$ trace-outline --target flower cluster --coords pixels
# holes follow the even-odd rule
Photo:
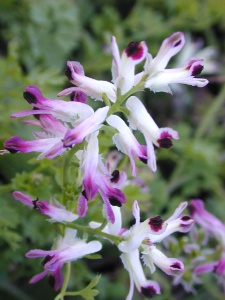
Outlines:
[[[13,113],[12,118],[34,116],[35,119],[23,121],[26,125],[38,127],[40,131],[33,131],[34,140],[25,140],[18,136],[10,137],[4,144],[4,153],[29,152],[39,152],[38,159],[46,158],[53,159],[63,154],[76,160],[79,166],[78,170],[76,195],[78,200],[74,205],[73,211],[67,207],[67,198],[57,202],[53,197],[49,203],[38,199],[33,200],[27,195],[17,191],[13,195],[15,199],[38,210],[43,214],[50,217],[50,221],[65,224],[71,223],[75,226],[75,221],[86,216],[89,202],[95,200],[97,193],[102,200],[103,214],[107,224],[98,234],[105,233],[119,241],[117,245],[122,254],[121,258],[125,268],[130,273],[131,287],[127,300],[132,298],[134,283],[141,294],[150,297],[161,292],[158,283],[146,279],[141,264],[139,256],[141,250],[143,262],[154,273],[156,263],[167,275],[177,275],[184,271],[183,263],[175,258],[168,258],[154,245],[175,232],[188,232],[194,223],[190,216],[180,215],[188,203],[181,203],[172,216],[164,222],[159,216],[150,218],[141,223],[138,203],[134,200],[133,213],[136,221],[134,226],[129,229],[122,229],[121,208],[126,202],[126,198],[122,188],[127,180],[127,174],[122,170],[117,169],[100,153],[101,131],[113,132],[112,141],[118,150],[129,157],[132,176],[136,177],[136,166],[135,159],[147,164],[151,171],[155,172],[157,167],[154,147],[170,149],[173,140],[179,139],[178,133],[169,127],[159,128],[148,112],[141,100],[132,94],[147,88],[155,92],[166,92],[171,93],[170,85],[176,83],[186,84],[199,87],[203,87],[209,82],[205,79],[195,77],[203,71],[203,59],[191,58],[181,67],[173,69],[166,68],[171,58],[181,50],[185,42],[183,33],[177,32],[164,40],[155,58],[148,53],[148,48],[145,42],[133,42],[128,45],[121,56],[115,37],[111,38],[111,46],[113,58],[112,65],[112,82],[97,80],[87,77],[81,64],[76,61],[68,61],[65,74],[74,86],[59,92],[58,96],[71,95],[72,101],[54,100],[45,98],[37,86],[32,85],[25,88],[24,99],[31,105],[32,109]],[[100,250],[101,242],[93,240],[87,243],[86,239],[78,239],[76,230],[66,228],[51,250],[31,250],[25,255],[30,258],[45,257],[43,262],[44,272],[32,278],[31,283],[38,281],[48,274],[55,278],[55,289],[59,289],[62,285],[63,280],[61,271],[63,264]],[[95,100],[103,101],[105,105],[95,110],[87,102],[87,95]],[[135,66],[145,60],[143,71],[135,74]],[[145,143],[141,144],[135,136],[137,129],[143,135]],[[95,229],[99,227],[90,223],[89,229]],[[119,116],[118,112],[123,113],[124,117]]]

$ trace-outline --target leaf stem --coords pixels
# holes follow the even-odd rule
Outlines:
[[[54,300],[63,300],[66,292],[69,281],[71,269],[71,264],[69,261],[66,265],[66,271],[65,273],[63,285],[60,292],[55,298]]]
[[[101,229],[102,226],[98,227],[100,228],[93,228],[95,229],[88,227],[84,226],[73,223],[64,223],[66,224],[62,224],[66,227],[72,228],[77,230],[81,232],[90,234],[93,236],[98,236],[106,239],[111,241],[116,245],[118,245],[124,239],[121,237],[112,235],[101,231],[102,227]]]

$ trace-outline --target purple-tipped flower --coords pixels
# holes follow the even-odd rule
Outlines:
[[[27,102],[35,108],[29,111],[24,111],[12,114],[11,117],[22,117],[30,115],[50,114],[54,116],[54,117],[63,121],[69,122],[73,122],[77,120],[77,119],[82,120],[93,114],[93,109],[88,105],[84,103],[72,101],[54,100],[46,98],[43,96],[40,90],[37,86],[32,85],[25,88],[24,97]]]
[[[150,246],[144,246],[144,251],[142,251],[142,257],[144,264],[150,268],[152,274],[155,270],[155,268],[154,264],[156,265],[164,272],[168,275],[176,276],[184,272],[184,267],[183,262],[175,258],[169,258],[154,246]]]
[[[205,209],[203,201],[198,199],[194,199],[196,200],[191,200],[189,206],[190,213],[192,217],[198,225],[200,225],[206,233],[219,240],[224,248],[225,250],[225,225],[217,218],[212,214]]]
[[[140,145],[130,129],[129,128],[121,118],[115,115],[112,115],[106,119],[107,123],[111,126],[115,128],[120,132],[116,133],[113,137],[113,141],[117,147],[117,149],[129,156],[131,164],[132,170],[132,175],[136,177],[136,169],[135,165],[134,158],[135,157],[145,163],[147,163],[148,158],[147,155],[147,151],[146,146]]]
[[[126,48],[123,52],[121,58],[120,56],[118,47],[115,36],[111,40],[111,45],[113,57],[112,68],[112,74],[113,80],[112,80],[116,87],[120,89],[122,95],[131,89],[135,84],[135,66],[142,61],[146,57],[148,48],[144,41],[140,42],[131,42]]]
[[[99,189],[99,193],[101,196],[104,203],[103,212],[104,216],[112,223],[116,222],[115,221],[115,218],[112,206],[121,207],[125,202],[126,204],[126,198],[124,194],[121,190],[117,188],[112,186],[110,181],[105,175],[101,175],[99,174],[100,175],[96,178]]]
[[[88,201],[93,199],[98,191],[98,187],[96,183],[96,176],[98,164],[99,149],[98,142],[98,132],[94,132],[96,133],[91,134],[88,140],[88,142],[86,150],[83,150],[81,155],[79,172],[83,179],[82,180],[83,188],[82,193]]]
[[[67,95],[71,93],[79,91],[84,93],[93,98],[96,100],[102,100],[105,94],[107,96],[110,101],[115,102],[116,100],[116,90],[114,85],[113,84],[106,81],[102,81],[93,79],[89,77],[85,76],[83,67],[82,66],[79,62],[75,61],[68,61],[67,64],[66,75],[72,84],[73,83],[76,87],[69,88],[62,91],[58,94],[58,96]]]
[[[140,261],[139,254],[139,250],[135,250],[129,253],[124,253],[120,256],[122,261],[125,268],[129,273],[130,279],[130,290],[128,296],[127,294],[126,300],[131,300],[133,295],[134,288],[134,284],[141,295],[147,298],[151,298],[156,294],[160,294],[160,288],[158,283],[154,281],[150,280],[147,280],[144,274],[142,266]]]
[[[58,202],[53,198],[52,197],[51,202],[53,202],[53,204],[51,204],[45,201],[37,199],[35,200],[32,199],[27,195],[21,192],[17,191],[16,190],[13,194],[14,199],[15,199],[26,205],[34,208],[35,209],[39,210],[41,214],[43,214],[48,216],[52,219],[49,219],[50,222],[62,222],[60,223],[68,222],[72,222],[79,218],[78,217],[78,216],[70,211],[66,210],[64,206]]]
[[[172,93],[168,85],[174,83],[179,83],[186,84],[194,86],[203,87],[208,83],[208,80],[194,77],[199,75],[203,69],[202,60],[195,58],[189,59],[186,63],[183,68],[173,69],[165,69],[170,59],[179,52],[182,48],[185,42],[184,35],[180,32],[176,32],[166,39],[163,42],[154,60],[150,54],[147,57],[145,65],[143,74],[147,75],[148,77],[145,83],[145,87],[150,89],[156,92],[162,91]]]
[[[154,144],[158,147],[163,148],[170,148],[172,145],[172,141],[173,139],[177,140],[179,137],[177,132],[170,128],[159,128],[154,121],[150,115],[141,101],[135,96],[132,96],[127,100],[126,105],[130,112],[128,119],[130,124],[131,129],[139,129],[143,134],[145,138],[147,146],[148,164],[152,171],[156,171],[156,163],[153,144]]]
[[[182,211],[186,208],[188,202],[184,202],[180,204],[171,217],[164,222],[163,221],[160,216],[155,217],[147,219],[143,222],[140,222],[139,209],[137,201],[134,201],[133,208],[133,214],[135,218],[136,222],[130,229],[123,234],[125,241],[121,242],[118,247],[123,252],[129,253],[129,252],[134,250],[141,246],[142,243],[147,241],[147,245],[152,245],[155,243],[160,242],[166,237],[175,232],[187,232],[193,227],[194,221],[189,216],[185,216],[181,215]]]
[[[31,258],[44,258],[42,264],[44,268],[44,272],[34,276],[30,281],[30,283],[34,283],[40,280],[49,273],[49,274],[53,276],[55,280],[54,288],[57,290],[61,288],[63,281],[63,277],[61,269],[65,263],[79,259],[86,255],[94,253],[100,251],[102,247],[101,243],[98,241],[91,241],[87,243],[85,239],[80,239],[76,237],[76,230],[66,228],[64,237],[59,237],[55,243],[52,250],[39,250],[41,249],[30,250],[27,254],[26,252],[26,257]]]
[[[63,147],[62,140],[64,136],[68,129],[68,128],[52,116],[53,115],[46,114],[39,116],[39,120],[24,121],[25,124],[36,126],[43,130],[40,132],[33,132],[35,140],[26,141],[21,138],[17,136],[14,136],[4,142],[5,149],[12,153],[23,152],[21,153],[38,152],[42,153],[38,156],[38,160],[44,157],[51,159],[62,154],[67,149]]]
[[[71,147],[72,145],[81,143],[84,139],[86,137],[100,128],[103,122],[104,122],[108,112],[109,108],[107,105],[106,107],[100,108],[96,110],[94,114],[84,120],[78,125],[73,129],[69,129],[66,134],[63,140],[63,143],[64,147]]]

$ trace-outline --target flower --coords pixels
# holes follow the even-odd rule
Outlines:
[[[54,285],[55,291],[61,288],[63,281],[62,267],[65,263],[79,259],[86,255],[94,253],[100,251],[102,247],[101,243],[98,241],[91,241],[87,243],[85,239],[80,239],[76,237],[77,232],[74,229],[66,228],[64,236],[59,236],[54,245],[52,250],[45,250],[37,249],[28,251],[25,256],[29,258],[35,258],[44,257],[42,264],[44,268],[43,272],[34,276],[30,281],[30,283],[35,283],[45,277],[49,272],[52,277],[53,276],[55,281]]]
[[[69,129],[65,135],[63,142],[64,147],[69,147],[75,144],[78,144],[82,142],[86,136],[87,136],[100,128],[103,122],[104,122],[108,112],[109,108],[107,105],[106,107],[100,108],[95,111],[92,115],[88,117],[77,125],[74,129]]]
[[[52,204],[49,203],[45,201],[37,199],[35,200],[32,199],[27,195],[21,192],[17,191],[16,190],[13,194],[14,199],[19,201],[24,204],[40,211],[40,213],[48,216],[52,219],[48,220],[51,222],[62,222],[60,223],[67,222],[72,222],[78,219],[78,215],[75,214],[70,211],[66,210],[64,206],[53,198],[51,198],[51,200]]]
[[[103,201],[104,205],[103,210],[103,214],[111,223],[115,223],[115,218],[112,206],[116,206],[120,207],[126,202],[126,198],[124,194],[118,187],[123,184],[126,179],[126,174],[117,170],[110,172],[110,167],[109,162],[106,162],[106,166],[103,164],[101,156],[99,155],[98,140],[97,138],[98,132],[92,134],[88,140],[88,145],[86,150],[79,151],[76,155],[80,162],[80,174],[83,178],[82,183],[82,191],[78,200],[78,214],[80,217],[84,217],[88,209],[88,201],[92,200],[95,196],[98,191]]]
[[[135,68],[136,64],[140,63],[146,57],[148,48],[147,47],[146,42],[142,41],[143,42],[131,42],[126,48],[123,52],[121,58],[120,56],[118,46],[114,35],[111,39],[111,47],[113,56],[112,67],[112,81],[116,87],[120,89],[122,95],[131,89],[138,82],[135,82]]]
[[[192,217],[198,225],[202,227],[206,234],[208,234],[213,237],[219,240],[224,248],[225,250],[225,225],[216,217],[205,209],[203,201],[199,199],[194,199],[190,201],[189,208],[190,213]]]
[[[140,145],[136,138],[135,137],[132,132],[123,120],[119,117],[115,115],[112,115],[106,119],[106,122],[112,127],[116,128],[119,132],[120,133],[116,133],[113,137],[113,140],[118,150],[128,155],[130,159],[132,170],[132,175],[136,177],[136,171],[135,164],[133,156],[145,163],[147,162],[148,156],[147,158],[146,146]]]
[[[114,85],[113,84],[106,81],[102,81],[93,79],[89,77],[85,76],[84,71],[82,66],[79,62],[75,61],[68,61],[67,64],[67,68],[65,72],[66,76],[67,76],[71,83],[73,83],[76,87],[69,88],[64,90],[59,93],[58,92],[58,96],[67,95],[73,92],[79,91],[83,92],[92,98],[96,100],[102,100],[105,94],[112,102],[116,102],[116,90]]]
[[[181,50],[185,43],[184,34],[180,32],[176,32],[169,37],[164,40],[154,60],[150,54],[147,55],[143,75],[147,77],[145,83],[145,87],[150,89],[156,92],[167,92],[172,93],[168,85],[174,83],[179,83],[186,84],[194,86],[203,87],[208,84],[208,79],[196,78],[194,77],[200,75],[203,68],[203,60],[195,58],[191,58],[186,62],[182,68],[172,69],[165,69],[171,57],[177,54]]]
[[[132,96],[127,100],[126,105],[130,113],[128,119],[131,129],[139,129],[145,137],[147,148],[147,155],[148,159],[147,163],[152,171],[156,171],[156,161],[154,151],[153,142],[157,146],[163,148],[170,148],[172,145],[171,139],[175,139],[175,140],[179,139],[178,133],[174,130],[170,128],[159,128],[154,121],[140,100],[136,96]]]
[[[120,256],[123,263],[125,269],[129,272],[130,280],[130,290],[128,296],[127,294],[126,300],[131,300],[133,295],[134,288],[134,284],[141,295],[145,296],[147,298],[151,298],[156,294],[160,294],[160,288],[158,283],[154,281],[150,280],[147,280],[144,274],[142,266],[140,260],[139,256],[139,252],[137,249],[129,253],[124,253]]]
[[[25,87],[24,97],[27,102],[35,108],[29,111],[24,111],[12,114],[11,117],[22,117],[30,115],[49,114],[53,115],[57,119],[67,122],[73,122],[79,119],[80,121],[87,118],[94,113],[93,109],[88,105],[84,103],[76,101],[71,101],[69,102],[57,99],[57,100],[48,99],[43,96],[40,90],[37,86],[32,85]]]
[[[44,157],[51,159],[62,154],[67,149],[63,147],[62,139],[68,130],[67,126],[58,121],[56,118],[51,115],[47,114],[42,114],[44,115],[39,115],[38,120],[28,120],[23,122],[26,124],[36,126],[42,129],[42,132],[32,132],[36,140],[30,140],[28,141],[23,139],[18,136],[14,136],[5,141],[4,144],[5,149],[12,153],[23,152],[21,153],[38,152],[42,153],[36,159],[40,159]]]

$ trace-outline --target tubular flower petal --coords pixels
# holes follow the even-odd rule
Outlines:
[[[193,218],[197,224],[201,226],[205,232],[216,238],[220,241],[221,241],[224,248],[225,250],[225,225],[217,218],[212,214],[210,213],[205,209],[203,201],[198,199],[195,199],[190,201],[189,208],[190,213]]]
[[[32,85],[25,88],[24,97],[27,102],[35,108],[31,111],[25,111],[17,113],[12,114],[11,117],[21,117],[29,115],[50,114],[56,118],[68,122],[72,122],[78,119],[82,120],[94,113],[93,109],[88,105],[84,103],[72,101],[69,102],[61,100],[52,100],[44,97],[40,90],[37,86]]]
[[[39,132],[33,132],[33,136],[37,139],[29,141],[26,141],[17,136],[12,137],[6,141],[5,140],[4,146],[9,152],[13,153],[20,152],[24,153],[35,152],[40,152],[42,153],[38,156],[38,160],[44,157],[51,159],[62,154],[66,150],[63,146],[62,139],[67,131],[68,130],[67,126],[58,121],[56,118],[48,114],[43,115],[39,115],[38,120],[28,120],[23,122],[26,124],[36,126],[43,130]]]
[[[160,288],[157,282],[149,280],[146,279],[143,270],[140,260],[139,255],[139,250],[135,250],[129,253],[124,253],[120,256],[125,268],[129,273],[130,277],[130,290],[126,300],[131,300],[133,295],[134,284],[141,295],[145,296],[147,298],[151,298],[156,294],[160,294]]]
[[[26,141],[17,136],[14,136],[7,140],[4,144],[5,149],[12,153],[23,152],[21,153],[37,152],[41,152],[41,155],[38,156],[38,159],[45,157],[49,158],[50,159],[62,154],[62,153],[67,149],[63,148],[63,144],[61,140],[61,138],[48,138],[30,141]]]
[[[40,200],[36,199],[37,200],[32,200],[29,196],[18,191],[14,191],[13,194],[14,199],[15,199],[26,205],[34,208],[40,211],[40,213],[48,216],[52,219],[48,220],[51,222],[62,222],[60,223],[67,222],[72,222],[79,218],[78,217],[78,216],[70,211],[66,210],[65,207],[55,200],[54,201],[54,202],[57,206],[52,205],[45,201]]]
[[[176,276],[184,272],[184,267],[183,262],[174,258],[168,258],[159,250],[154,246],[149,247],[145,246],[143,251],[142,254],[142,258],[144,262],[152,271],[152,274],[155,270],[156,269],[151,267],[155,264],[164,272],[168,275]]]
[[[199,275],[205,273],[213,272],[218,264],[218,262],[212,262],[208,263],[202,264],[196,267],[194,271],[195,273],[195,274]]]
[[[80,172],[83,176],[82,175],[83,179],[82,181],[83,185],[83,190],[82,192],[86,199],[88,200],[92,200],[95,196],[98,190],[98,187],[96,183],[96,177],[98,162],[99,149],[98,144],[98,137],[97,139],[98,132],[94,132],[96,133],[91,134],[89,140],[88,138],[88,142],[87,149],[83,151],[82,159],[80,165]]]
[[[116,100],[116,90],[114,85],[113,84],[106,81],[102,81],[93,79],[86,76],[85,77],[84,71],[82,66],[79,62],[75,61],[68,61],[67,64],[66,75],[72,84],[73,83],[76,87],[74,88],[67,89],[57,94],[60,96],[68,94],[75,91],[80,91],[95,99],[96,100],[102,100],[104,95],[104,94],[113,102],[117,101]]]
[[[139,63],[146,57],[148,48],[144,41],[140,42],[131,42],[123,52],[121,58],[120,57],[119,50],[116,42],[116,38],[112,37],[111,41],[111,45],[113,57],[112,68],[112,74],[113,80],[112,80],[116,87],[120,89],[122,95],[128,91],[134,86],[135,82],[135,66]]]
[[[145,87],[149,88],[155,92],[167,92],[172,93],[168,85],[174,83],[179,83],[186,84],[194,86],[203,87],[208,84],[208,80],[204,79],[196,78],[194,77],[199,75],[203,69],[202,59],[192,58],[187,61],[183,68],[171,69],[165,69],[171,57],[179,52],[183,46],[185,41],[183,33],[177,32],[172,34],[169,38],[165,39],[158,53],[154,59],[152,59],[151,55],[148,55],[146,61],[143,74],[147,75],[147,79],[145,83]]]
[[[147,146],[148,165],[152,171],[156,171],[156,160],[154,150],[153,143],[157,146],[163,148],[170,148],[172,145],[172,139],[179,139],[178,133],[170,128],[159,128],[154,121],[140,100],[136,96],[132,96],[127,100],[126,105],[130,112],[129,118],[128,118],[130,125],[131,129],[138,129],[141,131],[145,138]]]
[[[144,134],[145,138],[150,140],[157,146],[163,148],[170,148],[172,145],[171,139],[179,139],[178,133],[172,129],[170,128],[158,128],[158,127],[148,112],[143,104],[137,97],[133,96],[132,96],[127,100],[126,105],[130,112],[129,119],[130,125],[132,129],[138,129]]]
[[[79,124],[76,128],[68,130],[65,136],[63,141],[64,147],[71,147],[72,145],[81,143],[84,139],[86,137],[90,134],[98,130],[101,126],[103,122],[104,122],[108,112],[109,108],[108,106],[105,107],[97,109],[94,114],[87,118]]]
[[[144,162],[147,162],[147,158],[146,147],[139,144],[137,140],[134,136],[132,132],[129,128],[121,118],[115,115],[112,115],[106,119],[107,123],[112,127],[116,128],[119,132],[113,136],[113,140],[118,149],[119,150],[124,153],[128,155],[130,159],[132,168],[132,175],[136,177],[136,171],[135,164],[133,156]]]
[[[87,243],[85,239],[81,240],[76,237],[76,230],[71,229],[66,227],[65,235],[63,238],[59,237],[54,246],[55,250],[42,250],[38,249],[32,250],[26,253],[26,257],[31,258],[37,258],[44,257],[44,261],[42,263],[45,271],[37,275],[31,279],[31,283],[37,282],[37,281],[42,279],[48,272],[56,278],[58,278],[57,283],[59,284],[55,288],[61,288],[62,282],[64,282],[60,279],[61,275],[61,269],[64,264],[65,263],[79,259],[86,255],[94,253],[99,251],[102,247],[101,243],[97,241],[92,241]]]
[[[165,69],[165,68],[172,57],[178,53],[183,47],[185,43],[184,33],[180,32],[175,32],[177,33],[174,33],[169,37],[164,40],[155,58],[151,61],[149,65],[145,66],[148,67],[147,72],[151,73]]]
[[[164,72],[159,72],[153,77],[148,79],[145,84],[145,87],[150,89],[156,92],[158,91],[162,91],[167,88],[169,84],[178,83],[182,84],[186,84],[199,87],[203,87],[208,84],[208,80],[200,78],[195,78],[195,76],[200,75],[200,74],[203,69],[203,60],[201,59],[191,58],[191,59],[187,61],[184,67],[175,69],[169,69],[162,71]]]

